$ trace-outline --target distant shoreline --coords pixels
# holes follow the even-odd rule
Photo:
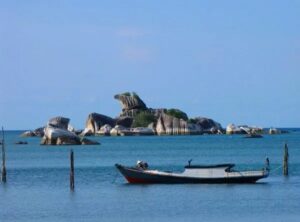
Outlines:
[[[276,129],[282,130],[293,131],[300,131],[300,127],[276,127]],[[9,130],[4,129],[4,132],[25,132],[31,130],[33,129],[7,129]],[[270,129],[268,128],[262,128],[265,130]],[[190,134],[185,134],[188,135]]]

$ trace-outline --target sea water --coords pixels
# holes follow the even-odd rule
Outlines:
[[[239,135],[163,136],[109,137],[91,137],[91,139],[101,142],[101,145],[83,146],[39,146],[40,138],[19,138],[21,132],[8,130],[5,134],[7,173],[7,184],[0,184],[0,221],[142,221],[288,221],[300,221],[300,132],[296,130],[288,134],[276,135],[266,135],[260,139],[246,139]],[[260,169],[264,167],[264,161],[267,156],[270,160],[272,170],[269,177],[261,180],[256,184],[190,184],[168,185],[128,185],[125,180],[117,171],[113,164],[134,165],[138,159],[147,161],[151,168],[163,170],[181,171],[188,160],[193,159],[192,164],[206,164],[235,163],[237,169]],[[69,157],[71,148],[75,152],[75,191],[71,192],[69,188]],[[283,146],[286,141],[288,143],[290,158],[290,173],[288,177],[282,177]],[[27,141],[29,145],[14,145],[18,140]]]

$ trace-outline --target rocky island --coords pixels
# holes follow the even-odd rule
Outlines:
[[[141,98],[135,93],[130,93],[126,93],[118,94],[113,97],[121,103],[122,110],[119,116],[115,118],[110,117],[102,114],[94,113],[89,114],[86,122],[86,126],[83,132],[83,135],[158,135],[168,135],[201,134],[205,133],[212,134],[223,133],[224,131],[221,124],[211,119],[202,117],[188,118],[186,113],[178,109],[154,108],[148,108]]]
[[[26,137],[31,137],[33,136],[42,137],[41,145],[82,145],[99,144],[96,142],[85,138],[85,136],[103,135],[104,136],[118,136],[141,135],[190,135],[213,134],[262,134],[266,132],[262,127],[252,127],[245,125],[237,126],[233,124],[229,124],[226,129],[222,128],[221,124],[209,118],[203,117],[199,117],[189,118],[187,114],[183,111],[175,108],[149,108],[139,96],[135,93],[124,92],[113,97],[121,103],[121,113],[115,118],[105,115],[93,112],[88,115],[84,130],[75,130],[70,124],[70,119],[65,117],[55,117],[49,120],[46,126],[38,128],[36,130],[24,132],[21,136]],[[276,134],[281,133],[278,129],[271,128],[268,134]]]

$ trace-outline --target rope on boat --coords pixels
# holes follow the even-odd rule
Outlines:
[[[280,166],[274,169],[270,170],[270,173],[272,173],[282,168],[283,166],[281,164]]]
[[[118,172],[117,171],[112,182],[112,184],[115,184],[118,176]]]

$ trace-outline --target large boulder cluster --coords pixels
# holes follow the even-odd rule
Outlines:
[[[264,133],[264,129],[260,127],[253,126],[243,125],[236,126],[235,124],[229,124],[226,128],[226,134],[262,134]]]
[[[93,133],[95,133],[99,131],[102,126],[106,125],[106,124],[111,126],[115,126],[116,122],[116,120],[109,117],[108,116],[96,113],[91,113],[90,115],[89,113],[86,123],[85,131],[87,129]]]
[[[260,134],[264,133],[263,128],[244,125],[237,126],[233,124],[229,124],[224,130],[221,124],[209,118],[201,117],[189,118],[187,114],[179,109],[153,108],[148,108],[142,99],[135,93],[129,93],[115,94],[114,98],[120,102],[122,110],[120,114],[115,118],[94,112],[88,115],[84,130],[75,130],[70,124],[70,119],[63,117],[55,117],[49,120],[46,126],[32,131],[27,131],[21,136],[37,136],[42,137],[41,145],[67,145],[82,144],[87,145],[98,143],[85,138],[85,136],[97,135],[114,136],[141,135],[189,135],[212,134]],[[276,129],[270,129],[270,134],[277,134],[282,132]]]
[[[44,128],[46,127],[40,127],[34,130],[25,131],[25,132],[21,134],[21,137],[43,137],[44,135]]]
[[[147,108],[146,104],[142,100],[136,93],[124,93],[113,96],[121,103],[122,110],[119,116],[115,118],[112,118],[102,114],[94,113],[89,114],[84,132],[89,132],[96,135],[180,135],[201,134],[205,133],[212,134],[222,133],[223,130],[221,125],[213,120],[208,118],[200,117],[189,119],[186,113],[177,109],[159,109]]]
[[[89,139],[80,136],[76,134],[76,130],[69,124],[70,120],[69,118],[61,117],[54,117],[48,121],[47,125],[44,129],[44,135],[41,141],[41,145],[90,145],[99,144],[98,142],[89,140]]]
[[[60,117],[55,117],[50,119],[46,125],[45,127],[38,128],[37,130],[31,131],[27,131],[20,136],[26,137],[24,136],[37,136],[42,137],[41,141],[41,145],[95,145],[100,143],[93,141],[78,135],[81,131],[77,131],[69,124],[70,120],[69,118],[58,116]]]

